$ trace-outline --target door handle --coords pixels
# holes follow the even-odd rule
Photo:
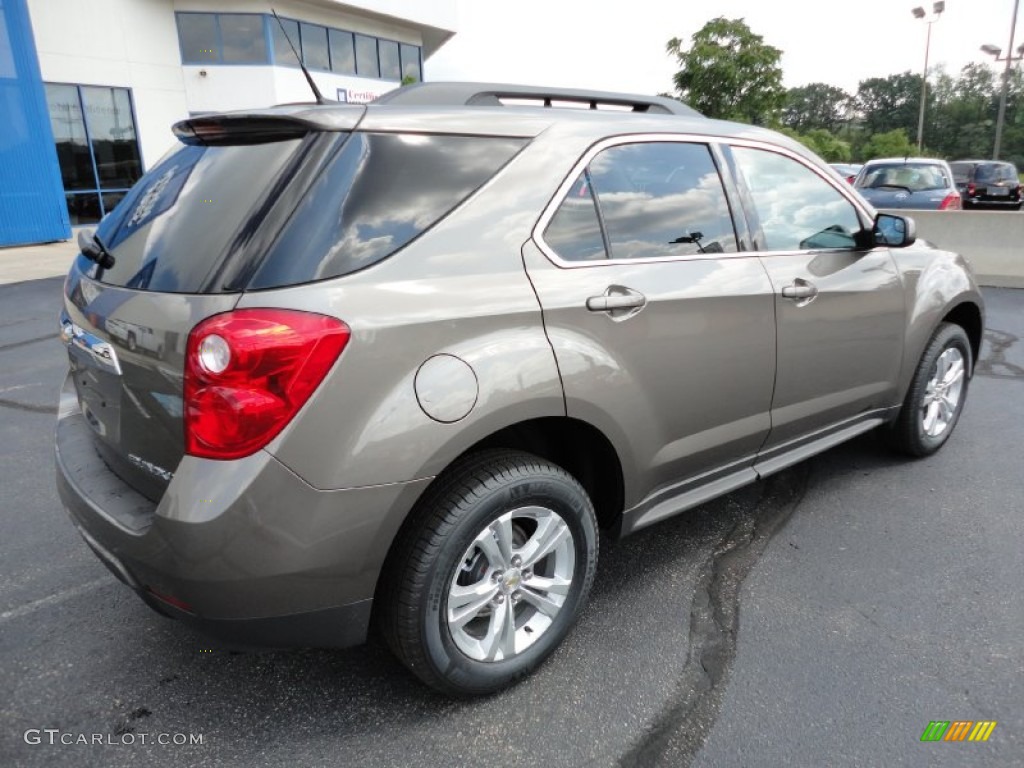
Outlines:
[[[597,312],[640,308],[644,306],[646,302],[644,295],[603,295],[588,298],[586,304],[588,310]]]
[[[810,299],[817,295],[818,291],[817,287],[808,281],[798,278],[790,285],[782,288],[781,293],[784,298],[795,299],[799,300],[806,299]]]
[[[603,295],[589,297],[586,301],[586,308],[592,312],[606,312],[613,320],[621,320],[631,317],[643,309],[646,304],[646,298],[642,293],[621,285],[613,285],[608,287]]]

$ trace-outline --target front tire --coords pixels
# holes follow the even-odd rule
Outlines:
[[[941,323],[924,352],[913,377],[908,393],[891,433],[892,443],[896,449],[913,456],[922,457],[935,453],[948,440],[958,421],[965,402],[973,364],[970,341],[962,327],[950,323]]]
[[[494,692],[530,673],[559,645],[574,624],[586,600],[594,578],[598,552],[597,524],[591,501],[579,483],[562,468],[530,454],[508,451],[490,451],[473,456],[452,469],[423,500],[418,517],[398,541],[383,588],[382,628],[385,639],[398,658],[425,683],[446,694],[463,696]]]

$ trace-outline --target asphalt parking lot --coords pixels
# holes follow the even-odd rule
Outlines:
[[[481,701],[448,702],[419,685],[377,644],[345,651],[241,651],[220,647],[151,611],[107,573],[66,519],[53,484],[51,432],[65,355],[55,335],[60,278],[0,285],[0,766],[263,765],[444,766],[816,766],[1023,765],[1024,757],[1024,342],[1024,291],[987,289],[988,326],[984,351],[958,431],[940,455],[912,462],[887,453],[871,435],[623,541],[605,541],[591,604],[577,628],[541,671],[513,689]],[[997,720],[987,743],[920,743],[921,734],[931,720]],[[100,735],[107,744],[59,744],[62,735]],[[201,738],[202,743],[159,745],[160,735]],[[56,745],[42,729],[57,729]]]

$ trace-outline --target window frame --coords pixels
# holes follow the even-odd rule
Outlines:
[[[731,179],[731,171],[727,170],[717,146],[723,142],[723,138],[694,134],[677,134],[646,133],[620,135],[604,139],[592,145],[574,165],[542,212],[532,231],[532,238],[544,254],[558,267],[572,269],[613,265],[629,265],[729,258],[748,257],[752,254],[746,247],[746,223],[741,209],[737,209],[734,183]],[[544,239],[544,233],[579,176],[587,169],[594,158],[602,152],[615,147],[644,143],[665,143],[698,144],[706,147],[719,176],[737,243],[737,252],[700,253],[638,258],[610,258],[581,261],[571,261],[561,258],[557,253]],[[607,232],[601,209],[599,195],[594,195],[602,234]],[[609,244],[605,233],[605,246],[610,257]]]
[[[140,178],[148,172],[142,153],[138,119],[133,88],[121,85],[99,85],[92,83],[77,83],[62,81],[44,81],[42,85],[65,86],[74,88],[76,97],[82,116],[83,127],[91,165],[94,187],[75,190],[66,190],[61,177],[61,187],[67,206],[67,197],[72,196],[95,194],[98,199],[100,214],[99,222],[109,213],[103,201],[104,194],[127,194],[135,182],[130,187],[103,187],[100,181],[97,161],[93,144],[92,132],[90,128],[82,91],[83,87],[123,90],[127,93],[133,128],[135,132],[135,141],[139,158]],[[95,226],[98,222],[78,224],[72,226]],[[51,118],[48,106],[47,108],[47,119]]]

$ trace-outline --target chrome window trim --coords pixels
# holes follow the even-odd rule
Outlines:
[[[548,259],[559,268],[573,269],[590,267],[649,263],[656,264],[676,262],[807,254],[823,252],[841,252],[854,249],[816,249],[789,251],[775,251],[760,249],[722,253],[640,258],[609,258],[601,260],[571,261],[561,258],[544,239],[543,234],[577,178],[597,154],[612,147],[641,143],[684,143],[722,146],[726,147],[737,146],[770,151],[793,159],[816,174],[851,204],[864,221],[874,221],[874,216],[868,208],[817,167],[797,152],[765,141],[690,133],[640,133],[636,134],[622,134],[606,138],[594,143],[572,167],[542,212],[531,232],[532,239]],[[738,213],[733,202],[728,198],[723,179],[723,188],[733,221],[734,233],[739,241],[735,218]],[[711,154],[720,175],[724,172]]]

